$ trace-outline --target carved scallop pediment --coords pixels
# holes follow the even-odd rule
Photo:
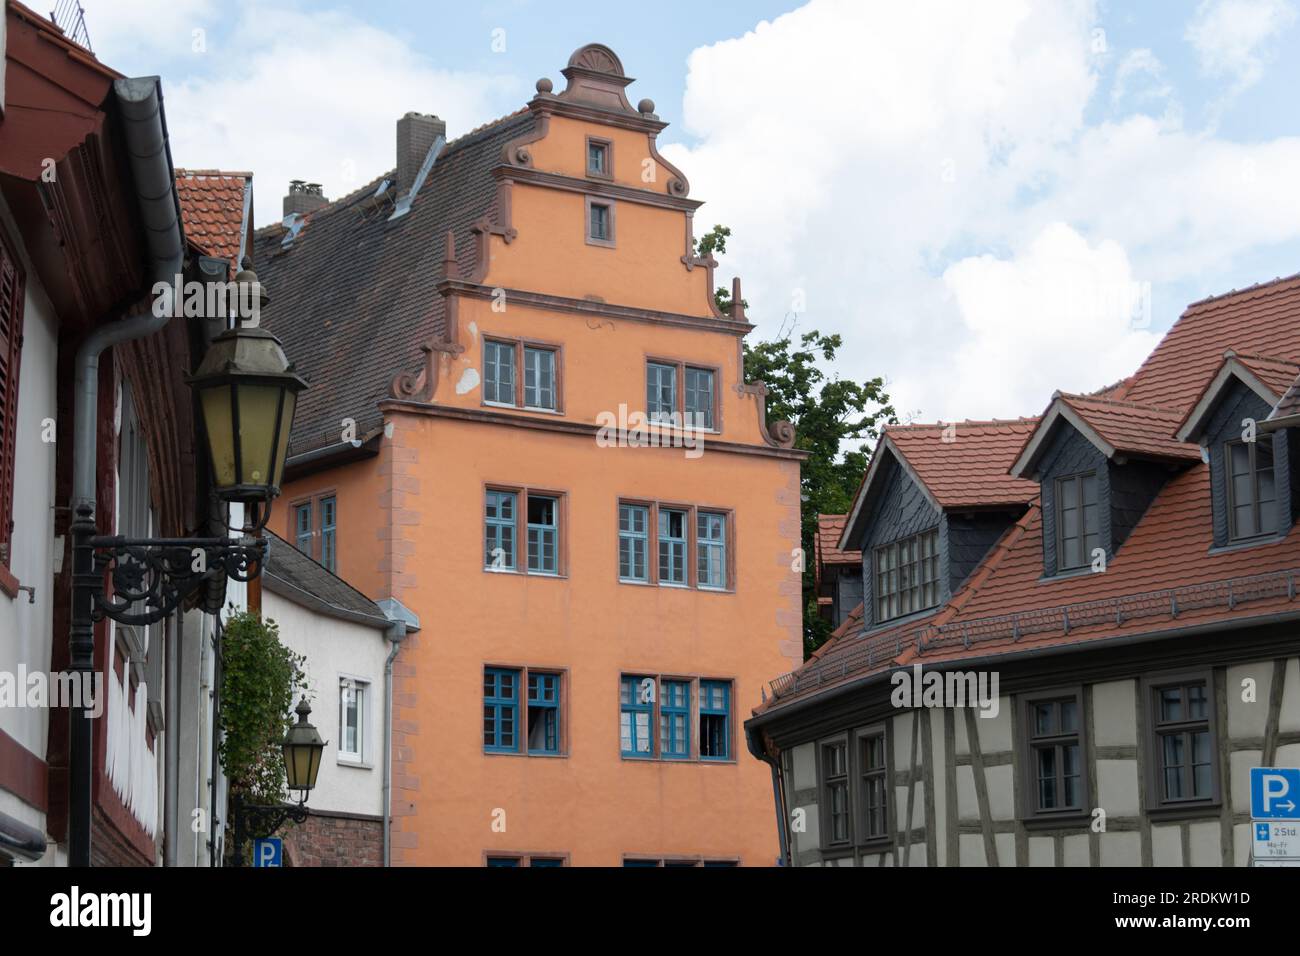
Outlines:
[[[606,46],[594,43],[583,46],[573,53],[568,62],[568,67],[581,69],[593,72],[622,77],[626,75],[620,60],[614,52]]]

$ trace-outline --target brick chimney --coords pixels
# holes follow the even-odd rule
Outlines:
[[[397,196],[402,196],[410,191],[418,172],[435,140],[446,135],[446,123],[435,115],[408,112],[396,123],[396,144]]]
[[[324,196],[321,184],[315,183],[307,183],[301,180],[294,180],[290,182],[289,193],[283,198],[283,216],[288,216],[295,213],[300,214],[309,213],[327,204],[329,200]]]

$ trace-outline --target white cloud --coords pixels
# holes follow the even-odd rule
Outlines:
[[[101,58],[111,65],[140,56],[129,44],[134,36],[152,37],[153,51],[164,56],[163,89],[174,162],[179,167],[253,170],[257,224],[262,225],[280,219],[281,201],[291,178],[321,183],[330,199],[351,192],[395,165],[395,122],[407,110],[435,113],[447,122],[450,139],[499,114],[501,104],[526,100],[524,85],[513,77],[437,69],[404,39],[371,26],[344,12],[318,9],[310,13],[249,3],[220,14],[227,22],[217,22],[205,0],[185,0],[179,5],[131,0],[113,19],[113,32],[91,34]],[[191,32],[195,23],[207,23],[202,52],[192,49]],[[101,16],[90,23],[95,30],[111,17]]]
[[[1117,65],[1111,91],[1111,105],[1118,108],[1130,105],[1139,108],[1146,106],[1163,106],[1170,123],[1177,124],[1181,122],[1181,110],[1174,96],[1174,89],[1167,79],[1164,65],[1149,48],[1140,48],[1128,52]]]
[[[1300,240],[1300,138],[1244,145],[1186,132],[1167,101],[1128,96],[1125,119],[1088,123],[1104,62],[1091,48],[1097,13],[1089,3],[951,3],[934,0],[886,6],[817,0],[735,39],[693,51],[684,108],[686,124],[700,141],[664,149],[692,180],[692,194],[708,202],[695,219],[702,229],[718,221],[734,229],[723,266],[742,274],[758,336],[775,334],[796,289],[808,296],[800,326],[844,334],[840,371],[858,378],[887,374],[896,406],[931,420],[1038,413],[1054,389],[1093,390],[1130,373],[1155,340],[1150,331],[1131,328],[1119,309],[1053,313],[1040,288],[1052,276],[1105,302],[1104,291],[1151,281],[1156,328],[1163,328],[1186,304],[1162,299],[1162,284],[1199,280],[1261,245]],[[1124,83],[1161,78],[1154,57],[1130,60]]]
[[[1262,74],[1267,56],[1266,47],[1271,40],[1291,26],[1296,18],[1295,8],[1285,0],[1204,0],[1187,26],[1185,36],[1197,53],[1202,68],[1208,75],[1233,79],[1235,91],[1239,91],[1256,83]]]
[[[1094,247],[1067,224],[1053,222],[1011,259],[984,255],[966,258],[947,268],[942,279],[952,293],[963,324],[949,360],[922,370],[918,388],[942,390],[953,408],[987,407],[1000,416],[1037,412],[1039,408],[1016,405],[1027,392],[1040,396],[1043,405],[1053,391],[1089,391],[1129,375],[1160,338],[1149,330],[1149,287],[1135,278],[1124,250],[1114,241],[1103,241]],[[1081,352],[1087,352],[1087,363],[1079,361]]]

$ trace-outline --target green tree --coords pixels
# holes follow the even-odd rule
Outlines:
[[[233,792],[240,792],[250,803],[271,804],[282,802],[286,795],[286,780],[281,745],[293,720],[292,711],[297,693],[306,689],[305,658],[282,645],[275,621],[263,621],[255,614],[243,612],[232,615],[224,626],[221,641],[221,675],[219,723],[223,736],[219,749],[220,760]]]
[[[802,516],[800,541],[806,557],[803,578],[805,655],[809,654],[827,640],[831,630],[818,613],[815,589],[814,546],[818,514],[842,514],[848,511],[869,462],[869,443],[874,443],[884,425],[898,422],[881,376],[860,383],[827,372],[843,343],[840,334],[825,335],[815,330],[802,333],[796,342],[793,327],[783,327],[772,340],[744,346],[745,380],[767,384],[767,420],[789,420],[797,429],[795,447],[810,452],[801,467]],[[731,229],[717,224],[696,243],[697,254],[724,254]],[[730,313],[731,291],[719,286],[714,295],[720,311]]]
[[[869,463],[869,443],[874,443],[884,425],[898,422],[881,376],[860,383],[827,372],[843,342],[839,334],[826,335],[814,330],[803,333],[796,342],[791,332],[744,349],[745,379],[766,383],[768,420],[789,420],[796,428],[795,447],[810,452],[801,466],[802,517],[801,542],[806,557],[803,578],[805,655],[809,654],[827,640],[831,629],[818,613],[815,588],[814,545],[818,514],[846,514]]]

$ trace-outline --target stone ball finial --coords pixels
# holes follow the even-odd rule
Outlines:
[[[551,79],[546,77],[542,77],[535,84],[536,91],[540,94],[548,94],[552,92],[553,88],[553,83]]]
[[[653,114],[655,110],[655,104],[653,100],[649,98],[643,98],[638,105],[638,111],[643,114]]]

